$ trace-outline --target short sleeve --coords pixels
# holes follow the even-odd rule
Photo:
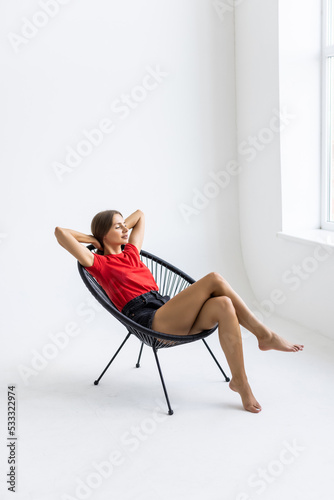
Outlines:
[[[124,252],[134,255],[139,258],[140,256],[139,252],[136,246],[130,243],[127,243],[124,247]]]
[[[103,256],[102,256],[98,254],[94,253],[94,258],[93,265],[88,267],[85,267],[85,269],[89,272],[95,277],[99,276],[101,272]]]

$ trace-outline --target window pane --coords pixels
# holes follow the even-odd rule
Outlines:
[[[334,31],[334,4],[333,0],[327,0],[327,37],[326,35],[327,41],[327,45],[333,45],[334,43],[334,35],[333,31]]]
[[[329,193],[329,220],[334,223],[334,57],[330,57],[328,60],[328,102],[329,106],[328,125],[328,145],[329,149],[328,153],[329,169],[329,187],[328,185]]]

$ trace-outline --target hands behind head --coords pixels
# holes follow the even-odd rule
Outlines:
[[[96,248],[99,250],[103,250],[103,248],[98,240],[93,236],[92,237],[93,240],[92,243],[95,247]]]

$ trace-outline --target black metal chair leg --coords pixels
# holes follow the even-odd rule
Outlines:
[[[167,392],[163,377],[159,362],[157,353],[157,349],[153,346],[152,347],[155,357],[159,373],[163,388],[167,403],[168,407],[168,414],[171,415],[174,413],[172,409],[171,408]]]
[[[110,361],[106,367],[103,371],[98,379],[94,381],[94,385],[98,385],[99,382],[102,377],[118,354],[130,336],[132,334],[130,333],[129,332],[125,339],[120,346]]]
[[[136,364],[136,368],[139,368],[140,366],[140,361],[141,357],[144,344],[143,342],[142,342],[140,350],[138,359]]]
[[[230,381],[230,378],[226,375],[224,371],[217,360],[212,351],[205,340],[206,339],[202,339],[208,350],[215,361],[220,370],[224,376],[227,383],[228,382]]]

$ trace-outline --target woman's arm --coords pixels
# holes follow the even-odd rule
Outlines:
[[[144,214],[141,210],[137,210],[125,219],[125,223],[130,231],[132,228],[129,238],[128,242],[136,246],[139,252],[141,250],[144,237],[145,225],[145,218]]]
[[[94,254],[80,243],[90,243],[94,245],[97,249],[101,249],[99,242],[91,235],[87,235],[74,230],[64,228],[56,227],[55,230],[55,235],[59,244],[72,254],[83,266],[88,267],[92,266],[94,262]]]

